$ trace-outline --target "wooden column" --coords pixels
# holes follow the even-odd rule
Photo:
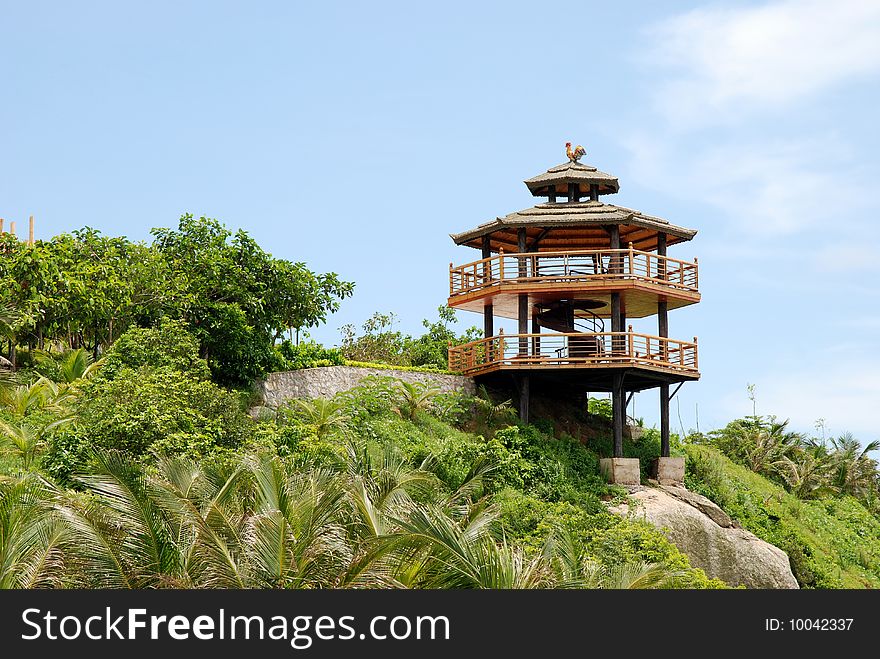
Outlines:
[[[537,307],[532,307],[531,334],[540,334],[541,328],[538,316],[538,311]],[[532,355],[536,356],[540,355],[541,345],[541,338],[536,336],[532,340]]]
[[[670,403],[669,394],[670,388],[669,384],[663,384],[659,386],[660,404],[660,411],[661,457],[670,457],[670,415],[669,417]]]
[[[625,411],[625,403],[623,385],[623,375],[619,372],[615,372],[612,377],[612,410],[613,432],[613,457],[618,458],[623,457],[623,431]]]
[[[529,411],[530,389],[529,375],[522,375],[519,380],[520,404],[520,418],[523,423],[529,423]]]
[[[619,291],[611,294],[611,332],[622,332],[624,327],[623,323],[621,323],[621,300]],[[610,238],[610,249],[615,250],[620,250],[620,233],[618,225],[612,225],[607,228]],[[610,260],[610,271],[613,273],[620,273],[621,265],[619,255],[613,254]]]
[[[528,354],[529,346],[528,339],[522,335],[528,334],[529,329],[528,322],[529,307],[527,294],[518,294],[518,334],[520,334],[518,349],[519,354],[524,356]],[[529,417],[530,384],[528,375],[524,375],[519,378],[520,401],[520,418],[523,423],[528,423]],[[527,237],[525,228],[520,228],[517,233],[519,254],[524,255],[527,251]],[[527,258],[520,256],[518,260],[518,277],[523,278],[528,276]]]
[[[484,337],[489,338],[494,335],[493,318],[494,314],[493,305],[490,301],[484,304]],[[490,236],[483,236],[482,243],[482,259],[488,259],[492,257],[491,248]],[[483,267],[483,276],[485,281],[489,281],[492,277],[491,264],[487,262]]]
[[[590,189],[590,201],[598,201],[599,194],[598,193],[599,188],[598,184],[591,184]]]
[[[657,277],[660,279],[666,279],[667,265],[665,258],[667,254],[667,234],[663,233],[658,233],[657,238],[657,254],[659,258],[657,260]]]
[[[614,447],[613,452],[613,457],[623,457],[623,429],[625,414],[625,405],[622,373],[616,371],[612,376],[612,414]],[[611,332],[624,332],[624,327],[620,293],[616,292],[611,294]],[[615,250],[620,250],[620,230],[618,225],[613,225],[608,228],[610,240],[610,249]],[[623,337],[614,336],[612,340],[612,352],[619,354],[623,352],[625,344]],[[611,273],[619,273],[622,265],[619,256],[615,254],[611,259]]]
[[[670,451],[669,384],[662,384],[659,389],[660,407],[661,457],[670,457]],[[665,297],[658,300],[658,334],[661,338],[661,354],[664,361],[668,360],[668,343],[662,339],[668,338],[668,302]],[[657,263],[657,275],[659,279],[666,279],[667,265],[665,258],[667,251],[667,234],[658,232],[657,241],[657,252],[658,256]]]
[[[578,187],[578,183],[568,183],[568,202],[575,202],[579,201]]]
[[[523,278],[528,277],[527,259],[524,256],[527,251],[527,237],[525,227],[518,229],[518,277]],[[529,333],[528,320],[529,311],[527,294],[518,294],[518,334],[525,335]],[[519,353],[522,355],[528,355],[528,339],[523,336],[519,337]]]
[[[28,245],[33,247],[34,241],[34,216],[30,215],[29,218],[29,230]]]

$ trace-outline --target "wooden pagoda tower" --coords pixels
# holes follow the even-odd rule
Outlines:
[[[578,161],[583,151],[569,151],[570,160],[524,182],[534,197],[544,197],[547,201],[451,236],[455,243],[481,249],[481,259],[460,266],[450,265],[450,306],[483,314],[485,338],[449,349],[449,368],[495,385],[516,384],[521,418],[528,422],[530,392],[578,394],[601,391],[612,393],[614,458],[607,470],[613,482],[632,481],[632,461],[622,460],[625,411],[631,393],[658,387],[660,396],[661,464],[669,457],[669,402],[683,382],[698,380],[697,342],[669,338],[668,311],[699,302],[697,259],[690,262],[668,257],[668,246],[691,240],[697,231],[673,225],[664,219],[600,201],[600,196],[618,193],[618,178]],[[657,334],[635,333],[626,319],[657,316]],[[516,335],[493,330],[495,317],[518,320]]]

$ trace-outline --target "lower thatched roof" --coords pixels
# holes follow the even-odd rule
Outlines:
[[[518,230],[525,227],[529,249],[539,251],[553,251],[571,249],[599,249],[609,247],[609,236],[605,226],[620,225],[621,246],[625,247],[631,242],[636,249],[653,250],[657,248],[657,233],[667,233],[667,245],[691,240],[697,231],[673,225],[664,219],[644,214],[639,211],[595,201],[573,203],[546,203],[501,217],[464,232],[450,235],[456,244],[482,248],[483,236],[489,236],[491,251],[496,252],[502,248],[510,253],[518,250]]]

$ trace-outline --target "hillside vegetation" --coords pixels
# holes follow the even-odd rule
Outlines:
[[[213,220],[183,216],[176,230],[157,229],[149,246],[85,229],[28,247],[7,234],[0,239],[0,337],[8,362],[0,362],[0,587],[520,588],[615,587],[718,588],[724,585],[705,576],[653,526],[611,515],[605,508],[627,494],[603,483],[597,461],[611,452],[610,407],[606,400],[568,401],[534,398],[532,425],[520,424],[506,392],[480,390],[479,395],[440,394],[429,387],[377,376],[330,400],[296,401],[254,419],[254,378],[270,371],[358,363],[443,370],[447,346],[474,338],[478,330],[454,331],[454,313],[444,307],[419,337],[396,331],[394,315],[375,313],[361,328],[344,326],[339,348],[291,338],[326,319],[353,290],[353,284],[268,255],[245,232],[232,233]],[[860,442],[848,435],[820,440],[791,432],[775,418],[752,415],[709,433],[673,439],[673,452],[688,455],[687,486],[710,497],[741,525],[788,552],[795,576],[804,588],[874,587],[880,584],[880,475],[871,454],[880,444]],[[640,459],[644,471],[659,452],[659,432],[647,428],[638,440],[625,439],[624,455]]]
[[[609,515],[601,501],[623,495],[599,479],[596,454],[571,437],[554,438],[532,426],[515,425],[509,404],[446,394],[380,377],[331,400],[297,401],[256,422],[245,413],[246,400],[211,381],[210,370],[182,322],[165,321],[156,329],[131,328],[97,364],[82,350],[42,357],[37,369],[20,371],[2,390],[3,478],[0,488],[0,585],[11,587],[395,587],[399,588],[722,587],[696,568],[655,528]]]
[[[688,457],[686,484],[688,488],[703,494],[714,501],[746,529],[788,553],[793,572],[801,587],[826,588],[880,588],[880,522],[857,499],[848,495],[810,500],[802,500],[786,491],[782,486],[734,462],[712,446],[690,445],[686,447]]]

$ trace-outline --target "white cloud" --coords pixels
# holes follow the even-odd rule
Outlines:
[[[688,139],[689,152],[675,146],[682,142],[656,130],[652,135],[631,136],[625,143],[632,153],[632,174],[641,184],[660,190],[674,190],[684,197],[698,199],[718,209],[739,233],[777,237],[797,233],[845,216],[850,222],[867,201],[865,189],[858,184],[859,176],[852,171],[848,151],[836,138],[815,136],[795,139],[752,142],[746,139],[722,138],[705,147]]]
[[[868,0],[838,0],[832,3],[818,0],[790,0],[757,7],[699,9],[676,16],[652,27],[647,34],[653,45],[646,60],[667,70],[673,75],[656,90],[655,105],[671,124],[692,128],[695,122],[708,123],[740,119],[753,110],[780,107],[841,83],[880,72],[880,2]]]

